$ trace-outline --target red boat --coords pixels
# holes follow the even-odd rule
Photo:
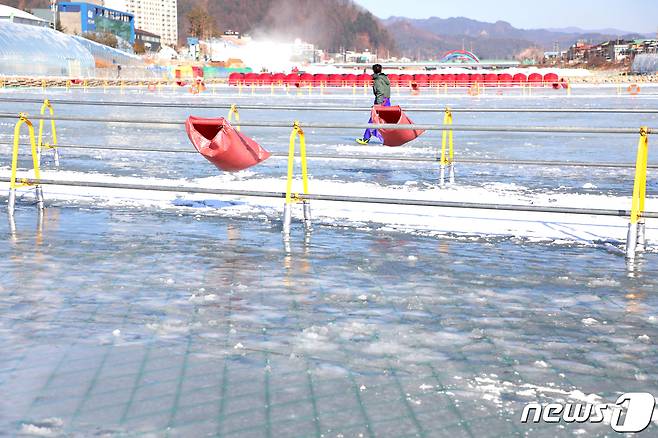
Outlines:
[[[189,116],[185,123],[188,136],[196,149],[203,156],[221,170],[230,172],[243,170],[253,166],[269,158],[271,154],[252,139],[239,132],[224,118],[204,118]]]
[[[402,110],[400,106],[386,106],[374,105],[371,111],[372,124],[390,124],[411,125],[413,123]],[[404,129],[378,129],[384,141],[383,144],[387,146],[400,146],[415,139],[424,133],[424,130]]]

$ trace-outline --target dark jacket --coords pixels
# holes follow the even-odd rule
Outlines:
[[[388,77],[384,73],[372,74],[373,82],[373,90],[375,97],[375,104],[382,104],[386,99],[390,99],[391,94],[390,89],[390,82]]]

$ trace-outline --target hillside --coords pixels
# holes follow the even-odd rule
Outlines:
[[[416,26],[407,19],[388,20],[386,24],[390,32],[395,35],[397,46],[400,52],[410,57],[424,59],[440,59],[446,51],[462,49],[470,50],[482,57],[490,59],[504,59],[511,58],[525,49],[534,45],[531,41],[512,37],[487,38],[482,36],[476,36],[465,34],[450,35],[436,33],[428,29]]]
[[[381,20],[349,0],[178,0],[178,15],[180,42],[184,43],[190,27],[188,15],[193,10],[207,18],[208,22],[203,28],[210,28],[216,33],[232,30],[257,36],[290,41],[295,38],[300,38],[328,51],[374,49],[421,59],[440,59],[445,51],[463,48],[475,52],[479,57],[489,59],[512,59],[526,48],[535,47],[545,50],[552,50],[556,44],[562,51],[580,39],[596,43],[615,38],[642,38],[639,34],[620,35],[621,31],[614,29],[605,29],[600,32],[587,31],[577,28],[551,29],[519,29],[504,21],[490,23],[469,19],[464,17],[416,19],[393,17]],[[23,9],[35,7],[48,7],[50,0],[3,0],[6,4]]]
[[[379,20],[366,10],[356,5],[350,0],[325,0],[321,1],[307,0],[178,0],[178,17],[180,42],[184,44],[189,28],[188,13],[197,6],[209,15],[217,32],[231,30],[263,36],[288,40],[298,38],[315,44],[321,48],[337,52],[341,47],[350,50],[377,49],[395,49],[395,44],[391,36]],[[22,9],[49,7],[49,0],[3,0],[4,4]]]
[[[620,37],[625,38],[639,38],[643,36],[636,34],[621,35],[590,32],[581,30],[567,31],[571,30],[519,29],[504,21],[492,23],[482,22],[462,17],[457,17],[444,19],[436,17],[425,19],[410,19],[402,17],[392,17],[382,21],[390,32],[396,35],[399,49],[403,52],[428,58],[435,58],[447,50],[464,48],[468,50],[472,50],[482,58],[512,58],[524,49],[532,46],[551,51],[556,43],[563,50],[579,40],[599,42]]]
[[[188,27],[187,14],[193,7],[200,6],[214,19],[218,31],[233,30],[245,33],[289,40],[299,38],[315,44],[324,49],[337,51],[342,47],[348,50],[379,49],[392,48],[395,43],[380,21],[369,12],[355,4],[350,0],[325,0],[321,1],[309,0],[179,0],[179,29],[186,35]]]

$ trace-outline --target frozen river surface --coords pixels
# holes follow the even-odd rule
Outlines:
[[[531,402],[613,402],[623,392],[658,392],[658,257],[653,249],[631,267],[602,241],[619,246],[628,220],[538,215],[495,216],[442,210],[313,203],[316,227],[308,239],[296,222],[289,248],[282,242],[279,219],[282,202],[179,194],[72,188],[46,187],[46,213],[39,227],[30,191],[20,192],[15,233],[3,219],[0,228],[0,435],[79,436],[420,436],[536,436],[611,435],[609,424],[523,424],[519,421],[524,404]],[[458,164],[458,184],[445,189],[438,188],[436,164],[353,160],[311,160],[311,192],[323,193],[629,209],[633,169],[546,167]],[[274,158],[250,171],[223,175],[197,155],[72,149],[61,148],[62,168],[56,171],[46,156],[45,173],[48,177],[284,191],[286,161]],[[465,158],[634,162],[637,136],[456,133],[456,155]],[[455,93],[448,96],[394,96],[394,102],[415,106],[490,107],[658,108],[658,95],[615,96],[613,89],[575,89],[571,98],[549,90],[524,98],[511,92],[474,99]],[[53,92],[52,99],[265,104],[365,106],[368,96],[336,93],[327,96],[237,95],[235,90],[220,89],[199,98],[176,93]],[[61,144],[190,148],[183,127],[63,122],[57,125]],[[455,124],[658,127],[657,115],[456,114]],[[405,148],[357,147],[351,142],[360,132],[307,131],[310,153],[434,156],[441,134],[431,132]],[[184,119],[190,110],[57,105],[57,115]],[[290,120],[355,123],[368,116],[357,112],[280,112],[243,110],[243,121]],[[288,129],[250,128],[247,132],[273,152],[287,151]],[[0,120],[0,175],[6,177],[13,120]],[[40,106],[2,102],[2,97],[41,97],[41,93],[7,92],[0,93],[0,112],[37,112]],[[432,123],[442,118],[440,112],[410,114],[415,122]],[[648,220],[650,244],[658,239],[655,224]],[[658,187],[651,173],[647,191],[651,199]],[[1,183],[0,201],[6,202],[6,183]],[[197,110],[195,115],[217,115],[218,111]],[[21,168],[27,168],[28,156],[21,155]],[[652,198],[647,208],[658,210]],[[645,434],[655,433],[656,423]]]

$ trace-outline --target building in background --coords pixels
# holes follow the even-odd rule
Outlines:
[[[176,46],[178,39],[177,16],[177,0],[105,0],[105,6],[120,10],[124,10],[134,15],[136,27],[161,37],[161,43],[165,45]]]
[[[142,44],[146,52],[158,52],[161,47],[161,38],[160,36],[144,30],[140,29],[135,29],[135,44]]]
[[[99,4],[83,2],[60,2],[58,5],[58,21],[67,34],[82,34],[87,32],[102,33],[109,33],[121,38],[131,44],[135,42],[135,20],[133,14],[105,7]]]
[[[52,9],[48,8],[31,8],[31,13],[35,16],[47,22],[47,26],[54,30],[55,26],[53,20],[54,18]]]
[[[0,5],[0,20],[5,21],[9,21],[15,23],[32,25],[42,27],[49,27],[49,22],[39,17],[18,9],[4,5]]]

